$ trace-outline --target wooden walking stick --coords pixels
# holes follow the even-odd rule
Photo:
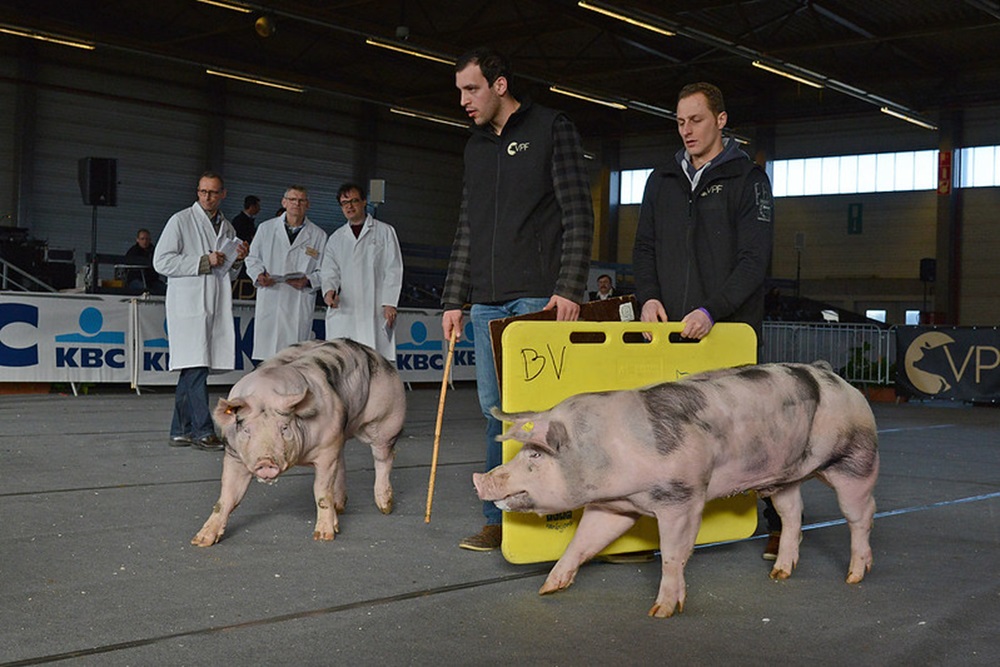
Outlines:
[[[430,519],[435,481],[440,438],[441,432],[446,393],[458,331],[457,327],[453,328],[449,344],[441,387],[434,437],[433,449],[425,516],[425,523],[429,523]]]

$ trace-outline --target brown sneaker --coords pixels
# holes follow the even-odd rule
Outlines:
[[[465,538],[460,541],[459,547],[464,549],[483,552],[495,550],[501,546],[502,532],[502,527],[498,524],[489,524],[484,526],[479,533]]]
[[[770,532],[768,538],[768,540],[762,555],[762,559],[769,561],[776,561],[778,553],[781,533],[779,532]]]
[[[772,561],[776,560],[779,547],[781,531],[769,533],[769,537],[762,556],[764,560]],[[801,544],[803,536],[800,532],[799,543]]]

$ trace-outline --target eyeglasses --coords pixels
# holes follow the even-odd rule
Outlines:
[[[221,195],[223,191],[217,190],[198,189],[197,192],[198,195],[208,197],[216,197]]]
[[[351,199],[341,200],[339,204],[343,207],[352,206],[358,205],[362,200],[359,198],[353,198]]]
[[[282,198],[285,199],[283,200],[293,203],[299,204],[309,202],[308,198],[302,198],[286,197],[288,196]]]

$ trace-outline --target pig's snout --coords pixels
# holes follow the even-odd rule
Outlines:
[[[254,468],[253,473],[259,481],[271,483],[277,478],[281,471],[278,465],[272,460],[268,458],[259,460]]]
[[[526,500],[528,496],[524,491],[512,492],[509,485],[509,475],[504,467],[485,473],[473,473],[473,480],[479,499],[485,501],[491,501],[499,508],[504,511],[525,511],[519,506],[525,503],[518,503],[518,500]]]
[[[484,496],[483,483],[483,479],[485,475],[481,473],[473,473],[473,483],[476,489],[478,497],[482,500],[485,500]]]

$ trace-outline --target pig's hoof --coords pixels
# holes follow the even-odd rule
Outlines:
[[[316,541],[332,541],[335,539],[335,535],[336,531],[331,532],[315,530],[313,534],[313,539]]]
[[[390,498],[383,503],[377,504],[379,509],[382,514],[390,514],[393,510],[393,500],[394,499]]]
[[[864,578],[866,573],[871,571],[871,565],[870,563],[857,571],[851,570],[846,579],[846,583],[851,584],[856,584],[861,582]]]
[[[864,578],[867,573],[871,571],[872,565],[870,554],[867,559],[860,558],[856,561],[852,558],[846,582],[850,584],[860,583]]]
[[[683,603],[672,604],[668,606],[657,603],[651,607],[647,616],[659,618],[668,618],[673,616],[675,608],[678,614],[683,612]]]
[[[540,595],[550,594],[567,588],[571,586],[575,579],[575,572],[565,576],[556,576],[550,575],[539,590]]]
[[[786,580],[793,574],[789,571],[775,567],[771,571],[769,575],[771,579],[776,580]]]
[[[221,532],[217,534],[199,532],[191,541],[191,545],[202,547],[209,547],[217,543],[221,536]]]

